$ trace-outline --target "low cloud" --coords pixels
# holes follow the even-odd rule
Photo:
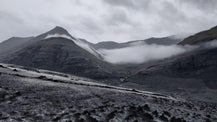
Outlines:
[[[209,42],[197,45],[192,46],[188,45],[185,46],[173,45],[166,46],[162,45],[151,44],[151,45],[145,43],[137,44],[133,44],[129,47],[117,49],[113,49],[107,50],[109,49],[104,49],[98,50],[103,56],[105,61],[115,64],[138,64],[154,60],[160,60],[174,56],[184,53],[196,50],[200,50],[216,48],[217,46],[217,40],[214,40]]]
[[[201,49],[205,49],[203,48],[208,49],[206,48],[210,49],[215,48],[217,47],[217,40],[213,40],[213,41],[205,43],[199,46]]]
[[[127,48],[116,49],[108,50],[103,49],[98,51],[104,56],[104,60],[110,63],[119,64],[128,64],[126,63],[133,64],[137,64],[154,60],[158,60],[168,58],[185,52],[190,51],[194,49],[194,47],[190,46],[185,46],[172,45],[168,46],[158,45],[152,44],[154,45],[143,44],[145,45],[127,47]]]

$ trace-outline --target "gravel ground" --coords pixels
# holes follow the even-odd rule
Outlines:
[[[213,122],[217,121],[217,105],[213,103],[194,101],[187,101],[183,99],[149,92],[132,89],[110,86],[103,84],[95,83],[91,80],[79,77],[53,72],[41,70],[29,69],[12,65],[0,64],[0,121],[5,122],[15,122],[19,121],[30,122],[47,122],[51,121],[58,122],[99,122],[97,121],[106,122],[145,122],[183,122],[187,121],[192,122]]]

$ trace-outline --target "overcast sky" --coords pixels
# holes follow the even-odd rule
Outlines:
[[[87,39],[92,42],[107,41],[113,41],[122,42],[132,40],[143,39],[151,37],[156,37],[193,33],[210,28],[217,25],[217,0],[0,0],[0,40],[4,40],[13,36],[34,36],[51,29],[57,25],[66,28],[73,36]]]

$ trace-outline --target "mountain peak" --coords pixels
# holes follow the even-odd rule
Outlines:
[[[56,27],[49,31],[48,34],[61,34],[70,35],[67,30],[62,27],[58,26],[56,26]]]
[[[64,28],[60,26],[56,26],[54,29],[58,29],[67,30],[65,29]]]
[[[49,36],[49,38],[52,37],[56,37],[61,36],[59,37],[64,37],[72,39],[76,39],[73,37],[72,37],[68,31],[62,27],[58,26],[55,27],[47,32],[43,33],[44,34],[39,35],[32,40],[35,40],[36,41],[48,38]]]

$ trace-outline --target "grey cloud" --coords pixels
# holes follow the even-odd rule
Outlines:
[[[106,4],[107,2],[107,4],[112,6],[115,7],[123,7],[128,9],[137,10],[145,10],[149,9],[149,6],[150,8],[152,2],[150,1],[152,0],[139,0],[141,1],[135,0],[104,0]]]
[[[111,5],[116,6],[130,7],[135,7],[136,6],[134,2],[132,1],[134,0],[104,0],[105,2]]]
[[[90,41],[95,42],[106,40],[121,41],[121,42],[125,41],[149,38],[150,37],[157,37],[173,35],[185,33],[195,33],[217,25],[217,21],[215,18],[217,14],[217,4],[216,0],[93,0],[89,1],[85,0],[62,0],[64,1],[56,0],[22,0],[22,2],[18,0],[1,0],[0,3],[0,40],[3,40],[12,36],[30,36],[39,34],[48,30],[56,25],[61,26],[69,30],[72,35],[80,38],[84,38]]]
[[[13,22],[22,24],[23,22],[23,20],[17,16],[14,15],[6,12],[7,11],[0,11],[0,21],[8,20],[6,21],[10,20],[8,21],[13,21]]]
[[[97,21],[100,21],[93,18],[87,16],[87,17],[82,16],[84,17],[79,16],[81,17],[74,17],[75,19],[73,20],[76,20],[79,25],[80,26],[81,26],[83,31],[86,32],[90,32],[92,34],[97,34],[97,33],[99,34],[103,32],[104,31],[103,28],[100,27],[100,23],[97,23]]]
[[[1,29],[0,38],[0,43],[2,38],[3,39],[4,39],[14,36],[19,33],[20,34],[22,35],[22,31],[26,31],[25,28],[26,27],[24,21],[24,20],[19,17],[15,15],[4,11],[0,11],[0,31]],[[14,32],[14,28],[20,28],[20,31],[16,32],[15,30]],[[21,28],[24,27],[23,29]]]
[[[118,26],[122,24],[132,24],[132,22],[130,18],[128,16],[124,10],[118,8],[114,8],[116,9],[111,10],[110,14],[106,15],[108,16],[104,16],[105,18],[103,19],[107,22],[106,23],[112,26]]]
[[[171,57],[177,55],[187,52],[195,50],[198,50],[208,48],[216,48],[217,46],[217,40],[213,40],[213,41],[205,43],[199,46],[189,46],[191,45],[186,46],[170,45],[169,46],[150,44],[152,45],[147,44],[135,45],[131,45],[131,47],[129,47],[118,49],[112,49],[108,50],[108,49],[99,50],[100,53],[103,54],[105,61],[116,64],[138,64],[154,60],[160,60]]]
[[[217,7],[217,1],[215,0],[179,0],[179,3],[191,4],[191,5],[195,6],[199,9],[203,11],[205,10],[206,11],[216,11],[217,9],[216,5]]]

